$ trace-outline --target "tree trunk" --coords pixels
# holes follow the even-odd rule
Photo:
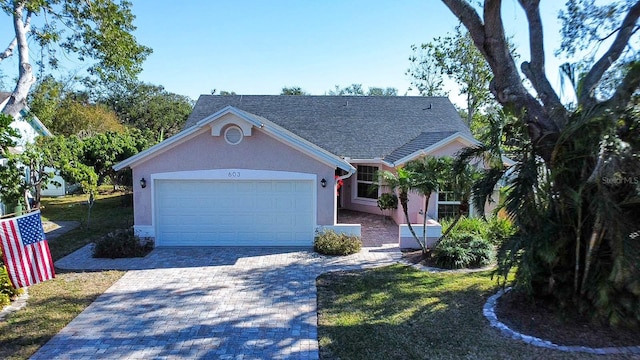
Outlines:
[[[23,21],[23,16],[24,6],[23,2],[14,1],[13,18],[14,31],[15,31],[18,50],[19,69],[18,80],[14,89],[5,107],[2,112],[16,118],[20,113],[20,111],[26,107],[26,101],[28,93],[31,87],[35,82],[31,65],[29,62],[29,47],[27,39],[27,35],[30,30],[30,24],[31,12],[27,13],[26,21]]]
[[[425,204],[423,216],[423,242],[421,243],[420,244],[422,248],[423,255],[427,256],[427,228],[426,224],[427,220],[427,213],[428,205],[430,197],[430,193],[429,195],[425,195]]]
[[[408,213],[408,195],[407,193],[403,191],[399,191],[399,200],[403,210],[408,227],[411,233],[416,240],[421,246],[423,248],[423,247],[417,235],[411,224]],[[426,251],[423,249],[423,254],[426,254]]]

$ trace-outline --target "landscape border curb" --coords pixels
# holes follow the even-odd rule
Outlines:
[[[483,314],[490,323],[491,326],[497,328],[505,336],[515,340],[519,340],[534,346],[573,353],[585,353],[601,355],[626,354],[631,354],[640,355],[640,346],[616,347],[594,348],[583,346],[571,346],[559,345],[547,340],[541,339],[533,336],[522,334],[510,328],[505,324],[498,320],[495,310],[496,303],[499,298],[512,289],[509,287],[498,291],[488,299],[483,308]]]

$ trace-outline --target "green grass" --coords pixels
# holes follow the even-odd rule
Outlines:
[[[490,326],[482,314],[482,308],[488,297],[497,291],[496,281],[492,280],[490,272],[460,274],[423,272],[401,265],[359,272],[328,273],[318,278],[318,318],[321,359],[520,359],[579,359],[602,358],[585,354],[573,354],[535,347],[504,337],[495,329]]]
[[[54,198],[43,198],[42,203],[43,207],[42,212],[43,220],[77,221],[81,223],[79,227],[54,240],[49,241],[52,259],[57,260],[114,230],[127,228],[133,226],[133,208],[129,206],[123,206],[127,201],[127,196],[120,193],[108,193],[103,195],[98,195],[91,210],[91,216],[88,225],[87,220],[88,208],[86,195],[77,195]]]
[[[57,269],[56,279],[29,287],[27,306],[23,309],[11,314],[0,323],[0,359],[27,359],[82,311],[125,273],[120,271],[88,272],[65,272]],[[87,212],[86,195],[78,195],[43,199],[42,215],[44,220],[64,220],[79,221],[82,226],[49,241],[52,258],[57,260],[115,229],[130,227],[132,223],[132,207],[123,205],[128,203],[126,195],[118,193],[108,193],[98,196],[92,209],[91,220],[87,228]]]

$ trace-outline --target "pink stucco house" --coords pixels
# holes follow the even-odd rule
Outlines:
[[[424,155],[447,156],[476,143],[451,102],[446,97],[359,97],[337,96],[227,96],[204,95],[199,98],[182,132],[116,165],[114,169],[132,168],[134,181],[134,228],[139,235],[154,238],[158,246],[311,246],[315,232],[324,228],[359,234],[359,224],[337,224],[337,208],[380,214],[376,201],[385,188],[370,191],[376,170],[392,170]],[[445,212],[453,212],[457,203],[444,192],[432,197],[426,213],[435,220]],[[417,223],[422,202],[415,196],[409,201],[411,218]],[[399,208],[390,215],[399,225],[406,221]],[[343,186],[336,190],[337,179],[342,179]]]

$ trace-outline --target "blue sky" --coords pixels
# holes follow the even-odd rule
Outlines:
[[[234,91],[239,94],[279,94],[283,86],[299,86],[312,95],[323,95],[337,85],[344,87],[356,82],[367,87],[396,87],[403,96],[411,84],[405,73],[409,66],[410,46],[426,42],[452,31],[458,22],[442,2],[437,0],[196,0],[179,1],[169,0],[135,0],[133,7],[137,29],[135,35],[139,42],[152,48],[153,52],[143,65],[142,81],[164,86],[169,91],[188,96],[195,100],[201,94],[209,94],[212,89]],[[547,71],[553,86],[559,87],[558,67],[563,61],[554,58],[553,53],[559,43],[559,25],[556,14],[563,2],[543,1],[542,14],[546,33]],[[508,34],[513,36],[522,59],[528,59],[526,19],[516,0],[503,0],[503,14]],[[1,68],[9,81],[17,67],[15,56],[2,62]],[[62,59],[64,66],[63,73],[83,68],[83,64],[71,58]],[[11,33],[10,19],[6,16],[0,25],[0,33]],[[450,98],[461,105],[457,90],[450,86]]]
[[[140,42],[154,49],[154,53],[145,62],[141,80],[163,85],[167,90],[197,99],[198,95],[210,93],[211,89],[234,91],[240,94],[278,94],[283,86],[300,86],[310,94],[321,95],[339,85],[344,86],[360,82],[366,88],[372,86],[397,88],[402,96],[411,84],[405,72],[409,66],[410,45],[427,42],[452,30],[458,21],[441,1],[431,0],[372,1],[358,0],[341,1],[337,0],[314,1],[292,0],[197,1],[193,0],[180,2],[159,0],[135,2],[133,8],[138,29],[135,34]],[[513,35],[523,59],[528,58],[524,46],[527,37],[526,20],[515,0],[505,0],[503,7],[509,34]],[[557,4],[550,8],[542,8],[547,31],[547,51],[550,57],[558,44]],[[556,77],[559,61],[549,61],[547,69],[551,77]]]

